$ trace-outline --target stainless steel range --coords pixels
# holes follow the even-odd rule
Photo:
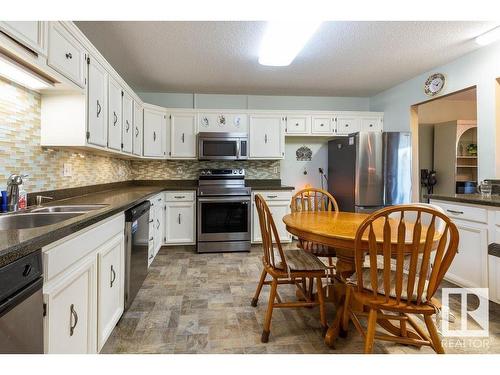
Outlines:
[[[214,252],[224,252],[249,251],[251,235],[250,230],[251,216],[251,189],[245,186],[245,169],[204,169],[200,171],[198,182],[197,217],[197,249],[199,253]]]

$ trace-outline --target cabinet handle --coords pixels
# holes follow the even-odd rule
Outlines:
[[[114,119],[113,124],[113,126],[115,126],[117,122],[118,119],[117,118],[116,112],[114,110],[113,112]]]
[[[110,267],[111,273],[110,286],[112,289],[113,285],[113,284],[116,279],[116,273],[113,267],[113,265],[111,265],[111,269]]]
[[[158,219],[156,220],[157,222],[157,229],[159,229],[160,225],[160,223]]]
[[[156,133],[154,130],[153,135],[153,140],[156,141]]]
[[[154,237],[150,237],[149,240],[149,241],[153,241],[154,239]]]
[[[152,253],[149,257],[149,259],[152,259],[153,258],[153,254]]]
[[[136,127],[136,131],[135,134],[137,138],[139,134],[139,130],[137,126]]]
[[[75,328],[76,328],[78,321],[78,315],[75,309],[74,308],[74,304],[71,304],[70,307],[70,336],[73,336]],[[73,321],[74,319],[74,324],[72,323]]]
[[[369,124],[369,127],[373,127],[373,124]]]
[[[126,130],[127,134],[130,128],[130,125],[127,119],[126,121]]]
[[[294,124],[298,127],[299,125],[299,123]]]
[[[461,211],[459,211],[447,209],[447,211],[453,214],[461,215],[465,213]]]
[[[185,141],[185,135],[183,132],[181,138],[183,144]]]
[[[174,196],[175,199],[183,199],[186,197],[184,196]]]
[[[178,224],[181,224],[181,213],[179,213],[178,216]]]
[[[149,223],[153,223],[154,220],[150,219],[152,220],[149,220]]]
[[[274,199],[272,198],[277,198],[277,195],[267,195],[267,198]]]
[[[322,127],[325,125],[322,123],[319,125]]]
[[[98,99],[97,102],[97,117],[98,119],[102,109],[100,104]]]
[[[349,124],[345,124],[345,127],[349,127]]]
[[[65,55],[67,59],[72,59],[72,54],[70,53],[66,53]]]
[[[265,142],[267,145],[268,139],[267,134],[265,134]]]

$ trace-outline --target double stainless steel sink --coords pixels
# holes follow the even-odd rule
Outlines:
[[[88,205],[58,205],[34,208],[29,210],[0,215],[0,230],[7,230],[20,229],[35,228],[58,223],[67,220],[94,210],[100,209],[106,206],[105,204],[90,204]]]

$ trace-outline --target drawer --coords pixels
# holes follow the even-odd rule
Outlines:
[[[381,122],[380,118],[362,118],[361,121],[361,130],[364,131],[381,131]]]
[[[465,220],[477,222],[482,223],[487,223],[487,210],[483,208],[479,207],[470,206],[439,201],[431,200],[431,203],[441,207],[450,218],[455,219]]]
[[[352,117],[337,117],[337,132],[339,133],[343,133],[347,134],[360,131],[360,122],[358,118]]]
[[[287,116],[287,121],[286,132],[291,134],[296,133],[305,134],[309,133],[310,129],[310,117],[308,116]]]
[[[52,23],[50,28],[49,35],[48,64],[60,73],[81,87],[85,87],[85,81],[84,68],[86,63],[85,58],[85,51],[75,38],[70,35],[63,27],[63,26],[57,23]]]
[[[328,117],[313,117],[312,122],[312,132],[315,133],[330,133],[332,132],[331,119]]]
[[[194,201],[195,199],[195,192],[193,191],[178,191],[176,192],[166,192],[165,197],[166,195],[166,200],[167,202],[180,201]]]
[[[260,194],[264,197],[266,201],[291,201],[291,199],[292,195],[290,191],[255,191],[251,194],[254,201],[256,194]]]
[[[94,251],[100,246],[111,238],[118,234],[123,235],[125,219],[123,213],[113,218],[100,222],[97,226],[85,231],[84,230],[68,237],[62,239],[42,249],[43,253],[44,279],[48,281],[69,267],[76,262]]]

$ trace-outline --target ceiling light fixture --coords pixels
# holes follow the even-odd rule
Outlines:
[[[484,46],[492,43],[500,39],[500,26],[499,26],[475,38],[475,42],[479,45]]]
[[[0,76],[33,90],[37,90],[50,87],[53,84],[48,81],[39,75],[13,60],[6,56],[0,53]]]
[[[299,21],[294,20],[290,21],[273,21],[269,22],[260,49],[259,62],[261,65],[274,66],[288,66],[292,62],[321,24],[321,21]]]

